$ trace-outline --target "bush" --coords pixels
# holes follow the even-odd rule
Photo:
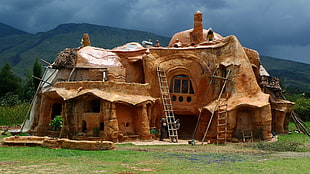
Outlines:
[[[302,98],[300,98],[295,101],[295,103],[294,110],[299,117],[304,121],[310,121],[310,99]]]
[[[0,99],[0,106],[10,107],[21,104],[21,100],[20,102],[18,95],[11,93],[13,92],[9,92],[7,93],[3,96]]]
[[[53,128],[51,129],[56,131],[61,129],[62,127],[62,125],[63,121],[62,116],[58,115],[59,116],[54,116],[56,117],[52,120],[51,121],[50,126]]]

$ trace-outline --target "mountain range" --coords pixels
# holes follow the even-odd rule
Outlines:
[[[35,34],[27,33],[3,24],[0,25],[0,33],[2,33],[2,29],[6,34],[0,35],[0,68],[6,63],[9,63],[13,68],[16,73],[22,76],[30,70],[36,57],[51,62],[53,62],[58,53],[65,48],[75,48],[80,46],[81,39],[84,33],[89,33],[91,44],[94,46],[109,49],[131,42],[140,42],[144,40],[153,40],[151,41],[159,40],[162,45],[167,45],[170,40],[169,38],[156,35],[152,33],[134,30],[123,29],[111,27],[88,24],[82,23],[84,24],[62,24],[51,30],[46,32],[42,32]]]
[[[2,23],[0,23],[0,69],[8,62],[13,68],[13,71],[18,75],[22,77],[30,73],[35,59],[37,58],[47,60],[45,61],[53,62],[58,53],[65,48],[75,48],[80,46],[81,39],[84,33],[88,33],[90,37],[91,45],[94,46],[109,49],[131,42],[138,42],[140,43],[144,40],[159,40],[162,46],[168,45],[170,38],[157,35],[152,33],[141,31],[124,29],[112,27],[95,25],[86,23],[78,24],[62,24],[51,30],[34,34],[28,33]],[[294,88],[303,91],[310,91],[310,64],[299,63],[282,59],[265,56],[260,56],[262,65],[266,68],[270,75],[279,77],[281,82],[282,87],[292,89]]]

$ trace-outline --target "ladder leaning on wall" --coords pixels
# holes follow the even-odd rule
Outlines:
[[[216,138],[217,144],[222,143],[226,144],[227,136],[227,125],[228,113],[227,109],[228,105],[227,103],[220,103],[217,110],[217,140]]]
[[[166,74],[164,70],[157,67],[157,72],[159,84],[164,111],[166,117],[167,123],[168,133],[170,141],[171,142],[177,143],[178,141],[178,135],[176,126],[176,122],[173,110],[171,98],[170,96],[168,83]]]
[[[227,132],[227,106],[226,104],[221,105],[220,102],[221,102],[222,94],[224,93],[228,79],[229,78],[231,74],[231,70],[229,70],[224,78],[220,77],[220,78],[224,80],[222,85],[221,88],[220,92],[216,101],[214,109],[213,108],[212,113],[208,124],[206,129],[202,140],[202,144],[203,144],[210,127],[216,111],[217,111],[218,115],[218,117],[221,117],[220,119],[218,118],[218,121],[223,119],[224,123],[220,122],[217,123],[217,144],[220,140],[225,142],[226,144]],[[220,111],[220,107],[224,106],[226,105],[226,109],[222,111]],[[214,73],[212,77],[212,78],[216,78]],[[220,134],[224,134],[224,137],[221,137]],[[222,129],[223,127],[224,129],[224,130]],[[218,76],[217,78],[219,78]]]

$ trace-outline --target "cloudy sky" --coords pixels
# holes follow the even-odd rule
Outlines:
[[[30,33],[35,33],[50,30],[63,23],[87,23],[152,32],[164,36],[171,37],[174,33],[188,29],[193,28],[193,15],[195,11],[200,10],[203,14],[203,22],[205,29],[210,27],[215,31],[223,36],[236,35],[239,39],[243,46],[258,50],[260,54],[270,56],[302,62],[310,64],[310,0],[0,0],[0,22],[7,24]]]

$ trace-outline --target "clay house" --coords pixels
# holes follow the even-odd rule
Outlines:
[[[254,50],[243,47],[235,36],[223,37],[210,29],[204,29],[202,22],[202,13],[198,11],[194,15],[194,28],[174,34],[167,47],[151,46],[146,48],[135,42],[130,43],[110,50],[91,46],[87,34],[83,38],[82,46],[78,48],[66,49],[59,53],[54,63],[47,68],[35,99],[29,119],[23,124],[23,131],[31,132],[35,135],[43,136],[52,134],[49,124],[56,115],[61,115],[63,119],[63,128],[56,133],[61,137],[67,137],[71,139],[90,139],[97,136],[103,140],[119,141],[140,140],[150,140],[154,138],[150,130],[159,130],[161,126],[161,118],[166,118],[170,139],[194,139],[206,142],[228,142],[241,141],[247,138],[254,139],[271,140],[273,132],[284,134],[288,132],[288,124],[293,107],[293,103],[282,99],[280,86],[273,83],[278,83],[277,79],[272,79],[261,66],[258,52]],[[177,130],[174,126],[176,120],[180,121],[181,127]]]

